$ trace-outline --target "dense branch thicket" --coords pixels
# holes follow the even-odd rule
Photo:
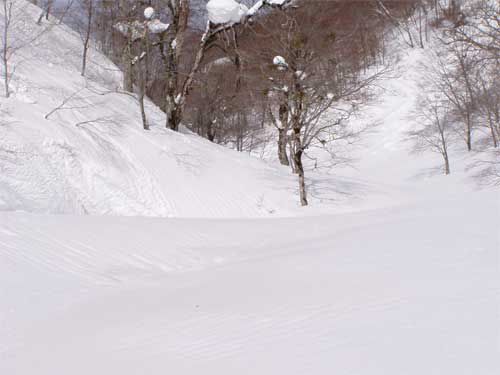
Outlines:
[[[500,77],[500,3],[492,0],[455,1],[437,1],[429,4],[421,3],[433,17],[429,23],[434,27],[436,44],[433,62],[425,67],[427,74],[425,81],[424,98],[419,99],[417,111],[421,118],[425,116],[427,121],[422,121],[422,130],[412,134],[413,137],[420,135],[417,145],[427,144],[432,149],[436,150],[436,145],[428,139],[439,140],[438,148],[443,155],[445,163],[444,173],[450,173],[449,160],[446,150],[456,139],[461,140],[468,151],[486,152],[493,156],[484,162],[488,170],[495,170],[494,166],[500,167],[499,152],[489,150],[499,148],[500,140],[500,87],[498,77]],[[443,132],[447,133],[446,141]]]

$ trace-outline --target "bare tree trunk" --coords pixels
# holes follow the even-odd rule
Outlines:
[[[2,43],[2,50],[3,48],[2,57],[2,61],[4,69],[4,75],[5,97],[9,98],[10,94],[9,85],[9,55],[8,57],[9,43],[8,39],[9,37],[9,31],[11,11],[12,4],[7,4],[7,1],[3,1],[4,15],[4,33]]]
[[[419,43],[421,48],[424,48],[423,35],[422,15],[422,7],[426,6],[423,4],[419,4],[418,23],[419,39]]]
[[[8,63],[7,54],[5,50],[2,57],[4,68],[4,79],[5,93],[5,97],[8,98],[10,97],[9,80],[9,67]]]
[[[166,127],[172,130],[177,131],[179,127],[180,120],[177,112],[178,108],[178,101],[181,97],[178,97],[179,88],[178,75],[178,56],[177,47],[174,43],[176,34],[168,36],[166,43],[167,52],[162,50],[162,58],[165,68],[165,79],[166,83],[165,98],[164,110],[166,114]]]
[[[495,128],[497,136],[497,140],[500,140],[500,113],[497,108],[495,114],[495,118],[496,128]]]
[[[304,169],[302,161],[302,156],[303,152],[300,148],[300,146],[295,146],[299,148],[294,154],[294,162],[297,174],[298,174],[299,188],[300,198],[300,202],[303,207],[308,205],[306,188],[305,183],[305,178]],[[299,141],[300,143],[300,138]]]
[[[166,80],[167,86],[165,100],[166,123],[166,127],[176,131],[179,129],[180,119],[178,115],[178,100],[181,98],[177,96],[178,90],[178,77],[177,68],[178,70],[177,58],[173,56],[175,55],[175,51],[169,46],[169,56],[167,60]]]
[[[149,123],[148,125],[144,102],[145,96],[144,80],[142,76],[141,78],[139,100],[141,116],[142,121],[144,130],[150,130]]]
[[[278,130],[278,154],[281,165],[289,166],[290,165],[287,154],[287,138],[286,129],[280,128]]]
[[[488,113],[488,121],[490,129],[494,147],[497,148],[498,146],[498,142],[497,135],[495,129],[494,121],[492,117],[491,113]]]
[[[414,44],[413,39],[410,28],[409,27],[408,25],[406,28],[406,31],[408,36],[409,42],[409,46],[412,48],[414,48]]]
[[[46,20],[50,19],[49,18],[50,13],[52,8],[53,2],[53,0],[48,0],[47,3],[46,13],[45,16]]]
[[[207,129],[206,134],[207,138],[210,142],[214,142],[215,140],[216,132],[214,124],[212,120],[210,120],[207,126]]]
[[[59,19],[59,24],[62,24],[67,14],[70,10],[73,5],[73,4],[75,0],[69,0],[67,3],[67,4]],[[92,1],[94,0],[89,0]],[[36,6],[36,1],[35,4]]]
[[[444,160],[445,166],[445,175],[449,175],[450,173],[450,166],[448,152],[448,145],[446,139],[445,140],[444,129],[440,126],[439,125],[439,130],[441,139],[442,155]]]
[[[467,150],[470,151],[472,150],[472,130],[471,117],[468,109],[466,110],[468,111],[466,117],[467,117],[466,122],[467,122],[466,127],[467,125],[466,134],[466,140]]]
[[[288,103],[288,95],[284,92],[282,99],[284,102],[280,103],[279,110],[278,139],[278,154],[279,160],[282,165],[288,166],[290,165],[287,154],[287,138],[289,118]]]
[[[88,11],[87,15],[88,19],[83,46],[82,67],[81,76],[85,76],[86,69],[87,63],[87,58],[90,40],[91,31],[93,15],[93,1],[95,0],[89,0],[88,5]]]
[[[45,17],[46,21],[47,19],[48,21],[51,10],[53,4],[53,0],[47,0],[47,4],[45,10],[43,10],[38,19],[37,22],[38,25],[41,24],[42,19]]]
[[[122,57],[123,61],[124,70],[123,75],[123,84],[124,90],[129,92],[133,92],[133,74],[132,51],[132,31],[130,27],[127,36],[127,43]]]
[[[182,91],[182,87],[179,82],[179,78],[178,72],[180,56],[183,50],[184,35],[187,28],[189,13],[189,2],[182,0],[169,0],[167,4],[172,16],[172,20],[171,25],[166,35],[166,40],[161,44],[160,49],[165,69],[165,75],[166,85],[164,110],[166,114],[166,127],[176,131],[178,130],[182,117],[183,106],[182,102],[184,99]]]
[[[292,162],[290,166],[291,166],[292,173],[296,173],[296,169],[293,154],[294,156],[294,146],[290,136],[288,141],[289,151],[289,160],[293,161]]]
[[[150,128],[147,119],[145,108],[145,100],[147,85],[147,78],[148,80],[147,74],[146,67],[141,67],[142,61],[143,60],[139,60],[138,70],[139,74],[139,93],[138,98],[140,109],[142,122],[144,130],[150,130]]]
[[[297,112],[294,117],[292,126],[293,132],[293,147],[294,149],[293,158],[295,170],[298,175],[299,188],[300,198],[300,202],[303,207],[308,205],[306,188],[305,183],[305,176],[302,158],[304,151],[301,138],[301,133],[300,114],[303,109],[302,100],[298,99]],[[296,90],[300,93],[302,91]],[[298,87],[298,83],[296,86]]]
[[[143,53],[139,56],[138,63],[138,68],[140,76],[139,89],[139,101],[142,121],[144,130],[150,130],[150,128],[147,119],[145,108],[145,99],[147,92],[148,88],[149,76],[149,68],[150,44],[149,33],[147,28],[145,28],[144,35],[142,39]]]
[[[449,175],[450,173],[450,167],[448,155],[447,151],[445,151],[443,155],[443,156],[445,163],[445,175]]]

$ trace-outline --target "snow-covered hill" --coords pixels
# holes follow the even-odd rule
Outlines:
[[[33,6],[16,5],[25,13],[17,17],[26,21],[17,23],[13,33],[37,34],[43,26],[49,29],[35,43],[20,50],[12,59],[12,66],[16,68],[12,83],[12,96],[8,99],[0,98],[0,107],[3,113],[0,129],[0,209],[58,213],[166,216],[259,216],[296,207],[295,184],[287,169],[271,166],[248,156],[213,144],[195,135],[177,133],[164,129],[164,115],[151,103],[147,109],[152,128],[149,132],[143,131],[137,102],[127,94],[114,93],[119,89],[121,74],[111,62],[95,50],[91,51],[88,80],[79,75],[82,49],[80,38],[64,25],[53,24],[35,25],[40,10]]]
[[[406,132],[416,125],[411,113],[418,90],[417,85],[422,74],[418,69],[420,62],[430,58],[424,52],[395,45],[393,50],[400,50],[401,60],[393,73],[394,77],[383,82],[375,102],[365,107],[356,121],[378,125],[372,132],[364,135],[358,145],[350,150],[355,169],[336,166],[328,175],[314,170],[312,162],[307,173],[308,187],[312,209],[299,209],[295,176],[272,160],[265,162],[213,144],[188,132],[178,133],[164,129],[164,114],[150,102],[147,109],[152,131],[143,131],[137,102],[129,95],[120,92],[121,72],[106,58],[96,50],[91,50],[87,78],[80,77],[82,41],[73,31],[54,21],[36,25],[40,10],[22,0],[16,0],[17,8],[24,11],[16,17],[13,35],[37,35],[42,30],[47,30],[31,44],[19,50],[12,59],[11,68],[16,70],[11,83],[12,96],[8,99],[0,98],[1,119],[0,126],[0,210],[21,210],[31,212],[106,215],[138,215],[170,217],[249,217],[275,215],[292,215],[315,212],[342,212],[411,202],[422,188],[429,191],[429,195],[436,195],[436,188],[441,192],[474,190],[475,185],[464,171],[467,165],[461,150],[452,157],[453,176],[445,179],[437,174],[428,179],[424,172],[440,166],[439,155],[410,155]],[[270,141],[271,154],[275,154],[275,143]]]
[[[81,40],[65,26],[55,24],[31,47],[20,50],[13,61],[17,65],[10,99],[0,98],[0,366],[0,375],[218,374],[413,375],[495,375],[500,372],[498,322],[500,311],[500,198],[498,189],[478,189],[467,169],[471,157],[458,148],[451,150],[452,176],[441,176],[439,155],[411,155],[406,133],[416,125],[411,113],[421,77],[420,62],[430,59],[425,51],[394,46],[401,54],[393,76],[380,83],[377,101],[364,108],[356,121],[379,124],[352,151],[354,169],[338,166],[327,176],[311,168],[307,171],[311,208],[298,208],[295,177],[284,167],[220,147],[189,133],[177,133],[163,129],[163,114],[148,102],[152,131],[143,131],[136,101],[128,95],[115,92],[122,74],[104,57],[93,50],[87,81],[79,75]],[[30,6],[21,30],[28,33],[40,11]]]

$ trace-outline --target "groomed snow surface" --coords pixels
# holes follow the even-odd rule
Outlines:
[[[500,198],[498,189],[478,189],[466,168],[471,158],[458,148],[452,151],[452,176],[441,176],[439,156],[409,154],[405,133],[415,125],[410,116],[421,75],[418,62],[427,60],[426,52],[401,48],[400,73],[383,82],[378,101],[365,108],[356,121],[379,123],[352,152],[356,168],[336,167],[329,176],[308,170],[311,207],[302,210],[297,204],[296,180],[286,168],[217,146],[185,131],[180,134],[163,129],[164,115],[149,102],[147,107],[152,130],[143,132],[136,101],[129,96],[116,92],[122,76],[113,64],[92,50],[86,81],[79,75],[81,40],[67,28],[56,24],[31,49],[24,49],[17,58],[11,98],[0,101],[0,375],[133,375],[137,374],[368,375],[491,375],[500,373],[500,257]],[[25,17],[37,19],[39,10],[29,5]],[[60,109],[43,118],[70,97]],[[36,28],[32,19],[23,26]]]
[[[194,220],[37,215],[18,213],[0,213],[0,312],[0,374],[201,374],[416,374],[498,374],[498,245],[498,205],[491,194],[481,193],[463,200],[451,199],[424,205],[351,214],[292,219]]]

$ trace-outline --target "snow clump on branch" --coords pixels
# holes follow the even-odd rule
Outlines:
[[[248,9],[245,5],[239,3],[234,0],[210,0],[206,6],[208,13],[209,20],[214,24],[228,24],[239,23],[243,17],[247,15]]]
[[[154,16],[155,12],[154,8],[151,7],[147,7],[144,11],[144,17],[148,20],[149,20]]]

